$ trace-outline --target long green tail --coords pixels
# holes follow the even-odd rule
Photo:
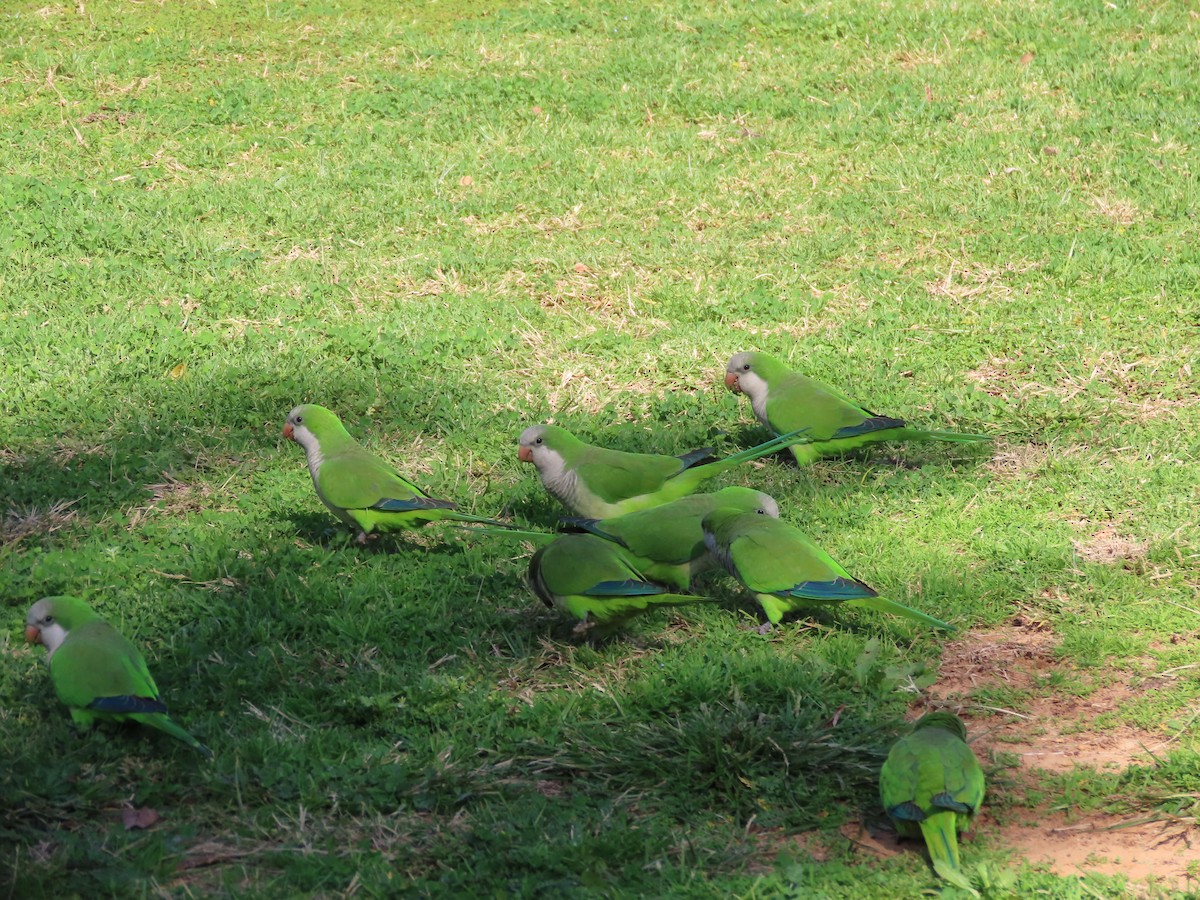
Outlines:
[[[442,519],[446,521],[474,523],[488,525],[503,529],[510,529],[515,527],[503,522],[486,517],[482,517],[456,511],[449,511]]]
[[[475,527],[455,522],[447,522],[452,526],[457,527],[462,533],[476,534],[512,538],[543,543],[547,543],[561,536],[559,533],[521,530],[515,526],[504,525],[500,528],[482,527]]]
[[[865,598],[845,601],[846,605],[861,606],[903,617],[943,630],[952,632],[956,630],[955,627],[938,619],[899,603],[880,597]]]
[[[810,442],[804,435],[811,430],[808,426],[776,437],[768,441],[697,468],[717,467],[722,469],[767,455],[797,444]]]
[[[214,755],[209,748],[200,742],[166,715],[159,713],[151,714],[136,714],[129,716],[136,721],[164,732],[195,750],[208,759]]]
[[[970,881],[960,868],[956,829],[957,825],[957,813],[948,810],[932,813],[919,823],[934,868],[937,874],[946,881],[969,892],[976,897],[980,895],[973,887]]]

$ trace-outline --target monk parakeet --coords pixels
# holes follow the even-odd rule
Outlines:
[[[575,631],[581,633],[598,624],[607,632],[620,626],[635,615],[654,606],[674,606],[700,602],[714,602],[711,598],[671,593],[663,586],[650,581],[633,566],[628,552],[615,543],[591,534],[568,534],[539,549],[529,562],[528,581],[532,591],[548,606],[556,606],[581,620]]]
[[[436,521],[476,522],[505,528],[505,524],[494,520],[458,512],[454,503],[429,496],[355,441],[333,412],[319,405],[305,404],[292,409],[283,428],[283,436],[297,442],[305,451],[309,470],[318,496],[335,516],[359,531],[357,542],[365,544],[368,534],[415,528]]]
[[[701,521],[717,508],[729,508],[778,518],[778,503],[767,494],[748,488],[734,486],[710,493],[690,495],[653,508],[604,519],[563,517],[559,522],[566,527],[579,528],[619,544],[632,554],[634,565],[648,578],[671,585],[680,590],[687,590],[693,577],[717,564],[705,545]]]
[[[27,616],[25,634],[28,642],[44,644],[47,648],[51,679],[58,696],[69,708],[72,719],[80,729],[88,729],[96,719],[132,720],[167,733],[205,756],[211,756],[212,752],[171,719],[140,651],[82,600],[67,596],[42,598],[32,606]]]
[[[985,780],[980,764],[965,740],[966,732],[963,722],[952,713],[942,711],[927,714],[917,721],[913,731],[900,739],[891,749],[880,774],[880,791],[883,807],[894,822],[900,835],[907,837],[923,836],[935,870],[943,879],[978,896],[961,867],[956,832],[969,829],[971,820],[981,807],[985,790]]]
[[[786,613],[809,605],[837,605],[860,606],[901,616],[945,630],[955,630],[950,625],[918,611],[878,596],[874,590],[851,577],[849,573],[796,527],[777,519],[731,509],[718,509],[706,516],[702,523],[706,546],[727,571],[755,594],[770,623],[777,624]]]
[[[903,420],[873,413],[831,388],[788,368],[776,359],[759,352],[742,352],[732,356],[726,368],[725,385],[735,393],[743,393],[750,398],[754,413],[760,423],[778,435],[806,427],[810,429],[807,442],[793,444],[790,449],[799,464],[807,464],[822,456],[839,454],[882,441],[935,440],[958,442],[974,442],[990,440],[989,436],[942,431],[929,431],[907,427]]]
[[[588,445],[557,425],[537,425],[525,429],[519,439],[519,460],[534,463],[545,488],[577,515],[596,518],[606,518],[650,508],[694,493],[704,482],[737,465],[777,451],[805,439],[804,428],[719,460],[705,463],[713,454],[709,448],[675,456],[623,452]]]

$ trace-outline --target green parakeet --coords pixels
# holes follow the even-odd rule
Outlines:
[[[550,425],[537,425],[525,429],[519,439],[519,460],[534,464],[546,489],[577,515],[596,518],[607,518],[654,507],[694,493],[704,482],[737,465],[780,450],[804,439],[804,428],[716,461],[704,462],[713,455],[710,447],[678,456],[632,453],[601,448],[584,443],[562,428]]]
[[[591,534],[571,534],[561,536],[535,553],[531,559],[528,572],[528,581],[532,591],[548,606],[561,608],[580,620],[576,632],[582,632],[597,624],[607,632],[620,626],[635,615],[654,606],[674,606],[700,602],[714,602],[711,598],[671,593],[664,586],[651,582],[635,568],[628,553],[617,544]]]
[[[69,708],[72,719],[80,729],[87,730],[97,718],[118,721],[132,720],[167,733],[205,756],[211,756],[212,752],[171,719],[140,651],[102,618],[84,601],[67,595],[42,598],[32,606],[27,616],[25,634],[29,643],[43,643],[47,649],[51,679],[58,696]]]
[[[458,512],[454,503],[429,496],[355,441],[333,412],[319,405],[307,404],[295,407],[289,414],[282,435],[298,443],[305,451],[309,470],[317,495],[330,511],[346,524],[358,529],[357,542],[365,544],[368,534],[416,528],[434,521],[475,522],[506,528],[502,522]]]
[[[725,383],[731,391],[749,396],[756,419],[774,433],[781,434],[805,427],[809,428],[808,441],[791,445],[791,450],[799,464],[807,464],[822,456],[840,454],[868,445],[885,441],[936,440],[959,442],[976,442],[990,440],[989,436],[942,431],[928,431],[908,427],[903,420],[873,413],[831,388],[801,374],[790,370],[781,362],[763,353],[742,351],[731,358],[726,368]]]
[[[838,605],[860,606],[905,617],[937,628],[953,631],[953,626],[898,603],[879,597],[873,589],[851,577],[849,573],[796,527],[777,519],[731,509],[717,509],[702,521],[706,546],[729,573],[754,593],[771,623],[776,625],[786,613],[808,605]]]
[[[956,832],[969,829],[971,820],[981,807],[985,790],[985,780],[980,764],[965,740],[966,732],[963,722],[952,713],[942,711],[927,714],[918,720],[912,732],[898,741],[891,749],[880,773],[880,793],[883,806],[903,837],[923,836],[935,870],[943,879],[978,896],[961,867]]]
[[[778,518],[778,503],[767,494],[747,488],[734,486],[710,493],[690,495],[652,508],[606,519],[568,518],[559,519],[562,526],[579,528],[619,544],[632,554],[634,565],[648,578],[671,585],[680,590],[686,590],[697,575],[717,563],[705,546],[702,519],[717,508],[730,508]]]

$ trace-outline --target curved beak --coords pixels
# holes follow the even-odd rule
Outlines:
[[[519,448],[518,457],[519,461],[524,462],[533,463],[533,458],[532,449],[526,446],[522,446]]]
[[[740,385],[738,377],[735,373],[727,372],[725,376],[725,386],[734,393],[741,393]]]
[[[294,440],[294,429],[292,424],[288,421],[283,428],[282,433],[283,437],[290,440]]]
[[[25,629],[25,634],[26,640],[30,643],[40,643],[41,636],[40,631],[35,625],[27,625]]]

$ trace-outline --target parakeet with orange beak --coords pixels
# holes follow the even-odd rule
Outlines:
[[[803,428],[809,429],[808,441],[791,445],[791,450],[798,464],[807,464],[823,456],[842,454],[869,445],[886,441],[931,440],[972,443],[990,440],[986,435],[924,430],[908,427],[904,420],[876,414],[831,388],[786,367],[783,363],[763,353],[742,351],[731,358],[726,369],[725,384],[732,392],[746,394],[758,421],[777,435]]]
[[[332,411],[316,404],[303,404],[290,411],[282,433],[284,437],[298,443],[305,450],[309,471],[318,497],[335,516],[358,531],[357,542],[365,543],[369,534],[417,528],[431,522],[444,521],[479,523],[505,528],[506,524],[495,520],[458,512],[454,503],[431,497],[355,441]]]
[[[59,698],[68,706],[72,719],[81,730],[89,729],[95,720],[134,721],[162,731],[209,758],[212,752],[171,719],[140,651],[81,599],[67,596],[41,598],[27,614],[25,636],[29,642],[46,646],[52,684]]]

